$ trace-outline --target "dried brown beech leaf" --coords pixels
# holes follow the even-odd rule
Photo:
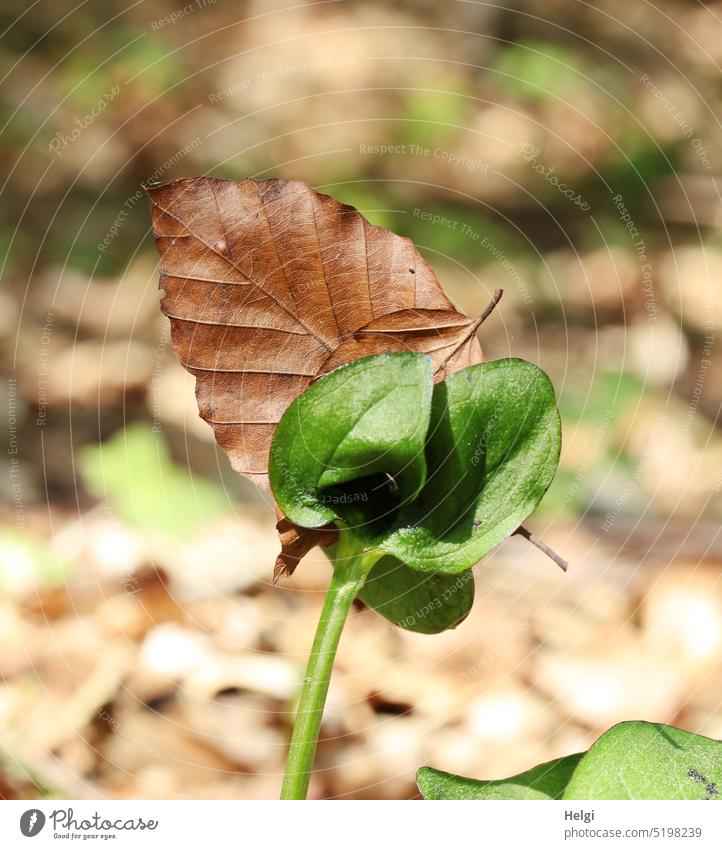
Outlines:
[[[365,355],[404,350],[428,353],[436,363],[438,380],[483,358],[475,333],[478,323],[457,312],[444,294],[432,270],[408,239],[370,224],[359,212],[299,182],[273,179],[230,181],[196,176],[148,188],[154,232],[160,256],[160,286],[165,292],[161,307],[171,321],[172,339],[183,364],[196,378],[196,395],[201,417],[213,427],[217,441],[228,454],[234,469],[268,491],[268,456],[274,429],[286,407],[316,378],[332,368]],[[304,549],[296,539],[296,553]]]

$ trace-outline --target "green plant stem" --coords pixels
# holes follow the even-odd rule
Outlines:
[[[362,587],[369,568],[361,556],[345,555],[344,534],[343,532],[336,547],[334,559],[334,573],[329,586],[314,639],[299,700],[295,724],[291,740],[280,799],[305,799],[309,785],[325,703],[335,656],[343,628],[352,603]]]

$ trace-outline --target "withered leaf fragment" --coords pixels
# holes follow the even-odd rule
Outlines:
[[[277,518],[276,527],[281,544],[281,551],[276,560],[273,573],[273,584],[277,583],[285,577],[292,575],[300,560],[315,546],[328,546],[336,541],[338,533],[333,525],[315,529],[303,528],[288,520],[276,506],[276,514]]]

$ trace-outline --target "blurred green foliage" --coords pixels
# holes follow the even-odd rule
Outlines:
[[[493,79],[503,96],[524,98],[536,103],[541,103],[558,98],[565,98],[575,94],[584,93],[586,74],[576,54],[568,48],[554,43],[534,41],[523,41],[516,44],[512,43],[498,53],[491,69],[498,75]]]
[[[66,558],[59,555],[48,545],[19,529],[3,527],[0,530],[0,596],[10,596],[16,593],[20,594],[38,585],[43,587],[54,586],[63,582],[73,564]]]
[[[173,538],[187,539],[230,510],[230,506],[223,490],[190,470],[173,462],[162,435],[153,431],[151,427],[139,423],[130,426],[102,444],[85,446],[79,458],[79,472],[88,490],[99,499],[105,501],[114,512],[130,525],[148,531],[158,532]]]

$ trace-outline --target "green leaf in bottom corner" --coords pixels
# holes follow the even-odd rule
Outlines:
[[[455,775],[426,767],[419,770],[417,774],[417,786],[426,800],[545,800],[562,798],[565,788],[584,754],[578,753],[544,763],[516,776],[501,780],[476,780]]]
[[[417,776],[418,787],[426,799],[531,799],[600,800],[722,800],[722,742],[664,725],[640,721],[619,723],[603,734],[588,751],[545,763],[517,776],[497,781],[478,781],[427,768],[420,769]]]
[[[642,800],[722,800],[722,742],[664,725],[640,721],[631,721],[618,724],[601,736],[585,755],[566,788],[563,798],[571,800],[637,799]]]
[[[466,618],[472,606],[474,597],[474,586],[473,573],[469,571],[454,575],[422,572],[410,568],[393,557],[384,555],[372,568],[359,595],[361,600],[392,623],[407,630],[427,634],[435,634],[457,626]]]

